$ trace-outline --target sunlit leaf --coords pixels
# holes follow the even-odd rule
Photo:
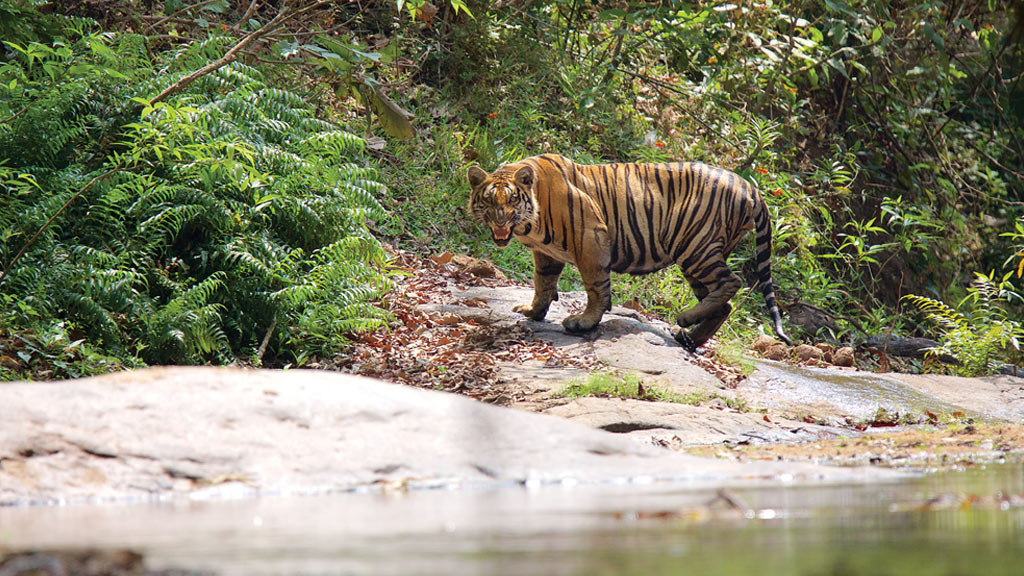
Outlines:
[[[397,139],[404,140],[413,138],[415,134],[415,129],[411,121],[414,116],[400,107],[376,87],[364,83],[361,87],[361,92],[387,134]]]

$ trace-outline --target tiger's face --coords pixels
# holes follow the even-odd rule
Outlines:
[[[535,172],[531,166],[525,165],[514,171],[500,169],[493,174],[488,174],[477,166],[471,166],[468,170],[467,175],[472,189],[469,204],[469,209],[474,218],[490,227],[495,242],[500,248],[508,245],[517,227],[536,221],[538,215],[533,190],[535,182]],[[521,228],[518,233],[524,233]]]

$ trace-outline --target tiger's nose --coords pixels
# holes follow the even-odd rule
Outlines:
[[[504,207],[503,208],[499,208],[494,211],[494,218],[495,222],[499,223],[503,223],[508,222],[513,219],[514,211],[511,207]]]

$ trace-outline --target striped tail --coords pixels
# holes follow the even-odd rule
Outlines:
[[[772,248],[772,225],[767,206],[760,195],[755,195],[755,212],[754,216],[756,236],[756,256],[758,279],[776,335],[789,346],[793,344],[782,328],[782,320],[776,300],[774,290],[770,263]]]

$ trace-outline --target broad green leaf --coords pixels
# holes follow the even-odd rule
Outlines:
[[[410,120],[414,116],[400,107],[376,87],[364,82],[361,92],[387,134],[397,139],[405,140],[415,137],[415,129]]]
[[[203,10],[218,13],[222,13],[226,12],[229,7],[229,3],[228,0],[217,0],[209,4],[206,4],[200,7],[200,10]]]
[[[924,28],[924,33],[926,37],[933,42],[940,51],[944,51],[945,47],[944,39],[935,29],[930,23],[925,23]]]

